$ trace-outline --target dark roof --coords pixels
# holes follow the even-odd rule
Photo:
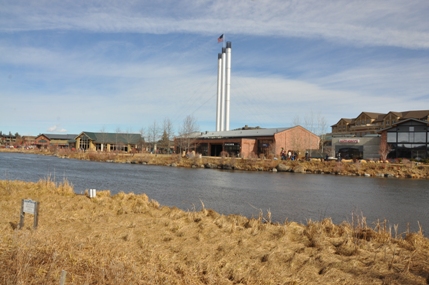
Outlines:
[[[419,123],[426,124],[428,126],[429,126],[429,122],[425,120],[421,120],[413,118],[409,118],[411,119],[407,119],[399,121],[386,128],[379,130],[378,133],[380,133],[384,131],[389,130],[389,129],[397,127],[397,126],[405,123],[410,121],[414,121]]]
[[[429,110],[415,110],[413,111],[408,111],[402,112],[403,118],[406,119],[410,118],[423,119],[427,120],[427,119],[429,115]]]
[[[346,118],[341,118],[337,123],[331,126],[332,127],[337,126],[339,122],[343,120],[347,122],[345,123],[351,124],[349,123],[353,123],[354,119]]]
[[[36,139],[42,136],[46,137],[49,141],[54,140],[65,140],[69,143],[75,142],[75,137],[78,135],[74,134],[46,134],[42,133],[44,134],[40,134],[34,139]],[[43,142],[41,143],[47,142],[43,140],[39,140],[39,142]]]
[[[358,117],[362,114],[366,114],[367,115],[373,119],[375,119],[375,122],[383,121],[386,116],[391,113],[397,116],[401,120],[413,118],[420,120],[428,120],[429,114],[429,110],[411,110],[407,111],[399,112],[394,111],[390,111],[387,113],[362,112],[361,112]],[[348,119],[342,118],[336,123],[330,127],[335,127],[342,120],[347,120],[345,121],[351,120],[350,124],[353,124],[356,119],[356,118],[352,119]]]
[[[390,112],[391,113],[399,117],[402,117],[403,116],[402,112],[399,112],[391,111],[387,114],[386,114],[387,116]]]
[[[387,114],[379,114],[375,120],[373,121],[376,122],[382,122]]]
[[[85,135],[91,140],[98,143],[115,143],[134,144],[138,144],[141,140],[142,138],[140,134],[134,133],[115,133],[95,132],[88,132],[84,131],[75,138]]]
[[[366,114],[368,116],[373,119],[376,119],[380,117],[380,116],[384,116],[387,114],[381,113],[366,112],[362,112],[358,117],[362,114]]]
[[[42,134],[50,140],[74,140],[77,135],[75,134]]]

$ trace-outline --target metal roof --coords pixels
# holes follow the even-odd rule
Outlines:
[[[204,139],[205,138],[209,139],[210,138],[225,138],[248,137],[255,137],[268,136],[272,136],[277,133],[282,132],[292,128],[286,128],[282,127],[284,128],[267,128],[249,129],[245,129],[225,131],[209,131],[197,134],[196,133],[196,137]]]
[[[80,134],[76,137],[79,137],[83,135],[87,136],[88,138],[95,142],[102,143],[115,143],[134,144],[138,144],[142,139],[140,134],[134,133],[116,133],[94,132],[87,132],[85,131]]]
[[[74,140],[76,138],[77,134],[42,134],[50,140]]]

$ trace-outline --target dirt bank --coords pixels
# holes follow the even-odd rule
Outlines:
[[[398,233],[381,223],[372,227],[366,225],[364,217],[355,217],[352,224],[346,223],[335,225],[328,219],[316,222],[310,221],[305,225],[292,222],[281,224],[271,224],[269,213],[254,220],[235,215],[225,216],[203,207],[199,211],[187,212],[175,208],[163,207],[146,196],[120,193],[111,197],[109,191],[98,191],[96,199],[76,194],[67,182],[59,184],[49,181],[30,183],[15,181],[0,181],[0,284],[58,284],[62,270],[67,271],[66,284],[427,284],[429,279],[429,240],[421,233]],[[22,198],[29,198],[40,202],[39,225],[37,230],[32,230],[32,216],[26,213],[24,229],[17,229]]]

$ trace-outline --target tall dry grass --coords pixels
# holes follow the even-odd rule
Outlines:
[[[62,270],[67,271],[66,284],[427,284],[429,276],[429,242],[422,232],[412,233],[396,233],[387,228],[385,223],[381,222],[372,227],[368,225],[363,217],[355,216],[351,223],[333,224],[331,220],[309,221],[305,225],[287,221],[281,224],[271,224],[271,212],[261,213],[259,217],[250,219],[239,215],[222,215],[201,205],[201,210],[183,211],[174,207],[164,207],[147,196],[121,193],[111,196],[108,190],[97,192],[97,198],[91,199],[84,195],[76,195],[67,181],[59,183],[47,179],[34,183],[15,181],[0,181],[0,284],[58,284]],[[24,229],[17,230],[21,201],[24,197],[40,202],[39,225],[37,230],[32,229],[31,215],[26,215]]]

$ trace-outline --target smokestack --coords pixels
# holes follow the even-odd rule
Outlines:
[[[225,129],[225,97],[226,77],[226,48],[222,48],[222,65],[221,70],[222,68],[221,75],[221,110],[220,115],[221,113],[220,120],[220,131],[224,131]]]
[[[229,132],[230,116],[230,85],[231,65],[231,42],[227,42],[226,45],[226,61],[225,88],[225,130]]]
[[[221,119],[220,121],[221,115],[221,111],[222,97],[221,99],[222,82],[221,77],[222,79],[222,53],[218,53],[218,69],[217,88],[217,99],[216,118],[216,131],[220,131],[221,129]]]

